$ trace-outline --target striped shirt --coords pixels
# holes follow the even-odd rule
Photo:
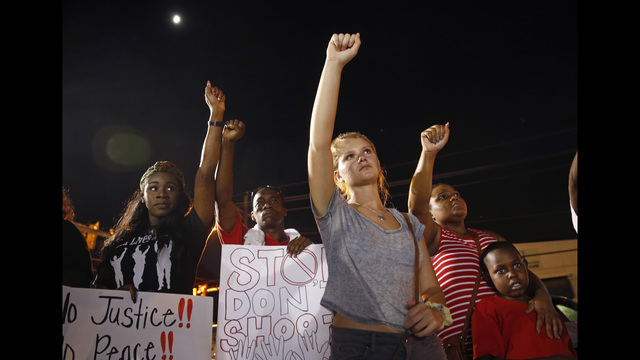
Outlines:
[[[436,254],[431,258],[436,275],[445,297],[447,306],[450,310],[453,323],[437,333],[442,341],[461,335],[479,268],[479,255],[473,238],[462,238],[446,228],[441,227],[440,241]],[[479,230],[467,229],[476,234],[480,242],[481,249],[484,250],[489,244],[498,241],[493,235]],[[476,303],[497,293],[481,278]],[[466,341],[471,344],[470,337]],[[471,330],[470,326],[468,332],[470,336]]]

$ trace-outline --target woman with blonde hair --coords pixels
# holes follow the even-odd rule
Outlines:
[[[364,135],[352,132],[340,135],[332,142],[341,74],[344,67],[356,55],[361,43],[359,34],[334,34],[328,45],[325,63],[319,83],[311,117],[308,159],[308,174],[312,207],[326,252],[329,276],[327,285],[321,304],[335,313],[330,333],[331,359],[352,358],[383,359],[398,358],[445,359],[444,350],[435,332],[450,322],[450,316],[445,304],[444,296],[436,279],[422,234],[425,228],[414,216],[404,217],[398,210],[384,207],[388,193],[382,169],[372,142]],[[415,303],[414,280],[419,282],[419,295],[426,301]],[[413,275],[416,249],[419,254],[418,279]]]

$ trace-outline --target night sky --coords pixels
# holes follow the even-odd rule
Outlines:
[[[246,135],[236,144],[234,200],[241,201],[244,193],[266,183],[283,188],[289,210],[286,227],[295,227],[312,240],[320,241],[309,205],[306,165],[310,116],[328,42],[333,32],[361,32],[362,47],[343,73],[335,132],[359,131],[372,138],[387,174],[394,207],[406,212],[408,186],[420,154],[419,132],[434,124],[450,122],[451,137],[444,150],[439,153],[434,173],[437,180],[458,187],[469,206],[468,226],[498,232],[511,242],[571,239],[577,237],[571,223],[567,186],[569,169],[577,147],[577,1],[292,2],[198,1],[109,2],[64,1],[63,6],[62,71],[62,185],[68,189],[76,209],[76,220],[83,223],[99,221],[103,230],[112,227],[146,168],[158,160],[171,160],[183,170],[191,194],[210,112],[204,100],[204,88],[208,79],[227,94],[225,119],[240,119],[246,123]],[[177,13],[183,18],[181,24],[173,24],[172,17]]]

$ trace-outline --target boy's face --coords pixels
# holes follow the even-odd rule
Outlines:
[[[526,261],[521,258],[518,253],[511,249],[498,249],[488,253],[484,260],[487,267],[489,276],[499,294],[504,298],[512,300],[527,301],[526,292],[529,283],[527,265]]]

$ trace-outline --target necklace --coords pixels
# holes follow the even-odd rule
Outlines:
[[[376,212],[376,211],[369,207],[364,205],[362,205],[356,202],[352,202],[355,204],[359,206],[362,206],[376,214],[381,221],[385,221],[387,219],[381,214]],[[385,208],[385,211],[387,211],[389,210]]]

